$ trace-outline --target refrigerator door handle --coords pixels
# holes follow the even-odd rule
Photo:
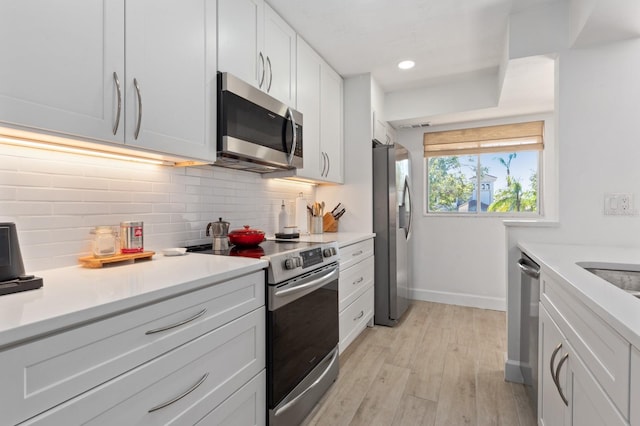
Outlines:
[[[404,190],[408,199],[409,209],[408,221],[407,226],[405,230],[406,232],[406,236],[407,240],[409,240],[411,232],[413,211],[412,198],[411,192],[408,180],[408,177],[405,177],[405,181]]]

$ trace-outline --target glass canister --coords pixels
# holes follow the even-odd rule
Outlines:
[[[92,243],[92,250],[94,257],[100,258],[115,255],[117,250],[117,234],[115,234],[112,227],[108,226],[97,226],[90,232],[94,235]]]
[[[127,221],[125,222],[121,222],[120,227],[120,250],[122,254],[133,253],[140,253],[144,251],[143,244],[143,221]]]

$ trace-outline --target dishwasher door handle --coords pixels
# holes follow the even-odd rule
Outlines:
[[[539,278],[540,272],[539,268],[533,267],[525,263],[524,259],[520,259],[517,263],[518,266],[524,274],[536,279]]]

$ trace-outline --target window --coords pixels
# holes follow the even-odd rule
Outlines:
[[[543,146],[543,121],[430,133],[424,134],[424,141],[427,189],[426,213],[499,214],[538,214],[540,210],[539,205],[539,181],[538,177]]]

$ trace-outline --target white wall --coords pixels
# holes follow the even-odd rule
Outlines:
[[[44,269],[77,264],[77,257],[88,254],[90,249],[90,229],[97,225],[116,225],[125,220],[144,220],[145,249],[152,250],[208,242],[205,233],[206,224],[221,217],[231,222],[231,229],[239,228],[246,223],[272,234],[276,229],[277,216],[282,198],[288,201],[291,213],[295,196],[301,191],[309,201],[314,198],[315,188],[309,185],[275,180],[263,180],[260,175],[208,166],[181,168],[149,165],[2,145],[0,157],[0,221],[16,222],[20,244],[27,272]]]
[[[398,142],[411,150],[414,196],[413,273],[414,281],[412,291],[415,299],[501,310],[506,310],[506,293],[505,270],[506,255],[505,240],[506,236],[502,217],[448,216],[425,215],[426,193],[424,175],[423,136],[425,132],[538,120],[545,120],[545,165],[552,166],[555,161],[553,118],[551,114],[543,114],[434,127],[426,129],[402,129],[397,132]],[[550,166],[550,178],[543,192],[549,192],[549,197],[552,201],[555,194],[552,183],[557,181]]]

